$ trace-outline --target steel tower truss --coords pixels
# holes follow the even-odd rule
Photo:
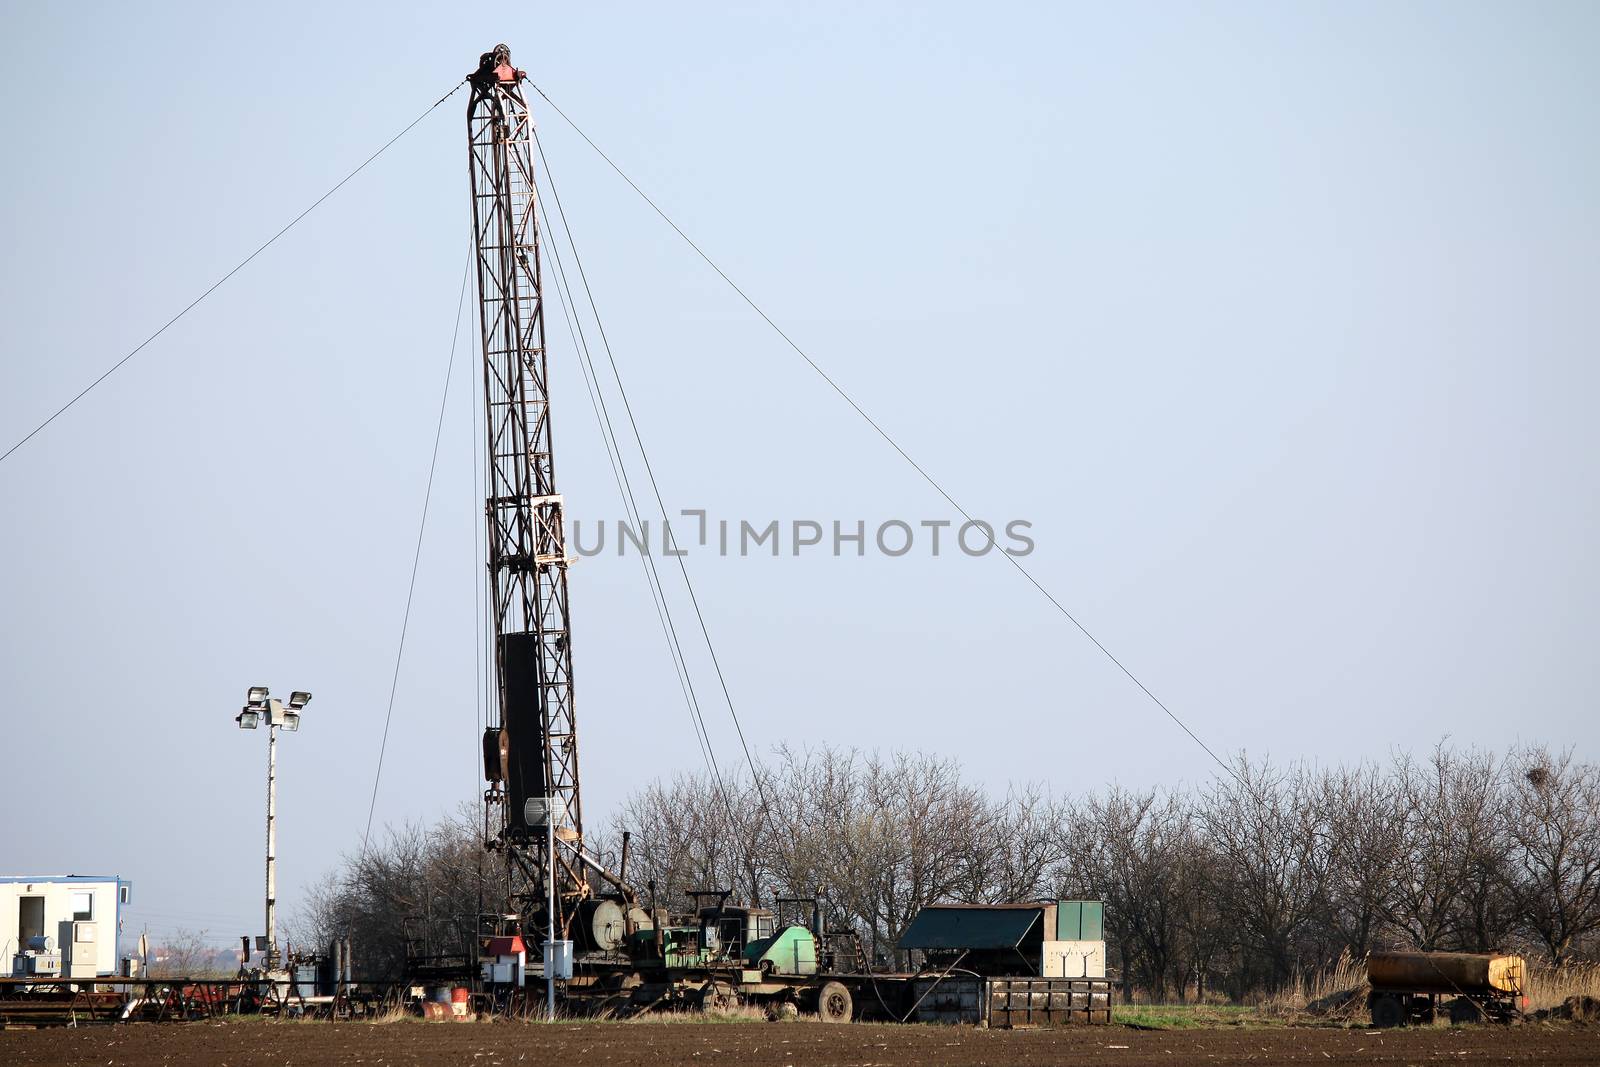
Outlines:
[[[499,811],[496,843],[529,881],[517,909],[525,918],[543,915],[547,866],[542,798],[553,797],[556,928],[566,931],[578,902],[590,893],[583,872],[583,846],[569,629],[568,580],[561,495],[557,492],[552,446],[539,234],[532,148],[533,127],[521,87],[525,74],[511,66],[509,51],[503,44],[484,56],[472,76],[468,117],[471,187],[486,408],[488,565],[499,722],[484,738],[490,812]]]

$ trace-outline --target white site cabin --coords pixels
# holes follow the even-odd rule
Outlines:
[[[113,876],[69,875],[39,875],[31,876],[0,876],[0,974],[14,974],[32,952],[40,966],[54,966],[53,956],[58,956],[61,978],[87,978],[116,975],[118,966],[118,938],[121,908],[131,902],[131,884]],[[48,949],[36,938],[49,938]]]

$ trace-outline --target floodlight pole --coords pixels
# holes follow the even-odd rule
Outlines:
[[[276,850],[276,795],[275,754],[278,726],[269,720],[268,727],[269,733],[267,775],[266,856],[265,891],[265,913],[266,949],[264,968],[269,972],[275,969],[279,963],[275,933],[276,899],[276,874],[275,870]]]
[[[235,720],[242,729],[255,729],[264,720],[268,730],[265,896],[264,970],[271,972],[282,964],[276,940],[276,747],[279,726],[293,731],[298,729],[303,709],[311,698],[310,692],[296,691],[291,694],[286,709],[282,702],[271,698],[267,687],[253,686],[249,691],[247,703]]]

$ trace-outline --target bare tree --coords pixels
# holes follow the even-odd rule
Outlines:
[[[1600,767],[1574,761],[1570,750],[1556,754],[1541,746],[1518,749],[1507,762],[1508,788],[1503,800],[1502,821],[1512,848],[1504,876],[1522,922],[1541,943],[1557,968],[1570,962],[1574,943],[1600,928]]]
[[[1315,784],[1316,802],[1325,814],[1327,861],[1321,897],[1323,922],[1333,939],[1357,958],[1365,957],[1384,931],[1401,854],[1404,829],[1402,792],[1376,766],[1365,765],[1323,773]]]
[[[291,926],[297,935],[319,949],[335,936],[352,939],[358,978],[395,978],[401,974],[408,956],[461,956],[469,951],[483,897],[504,895],[504,854],[485,855],[475,807],[466,809],[429,827],[418,823],[388,829],[364,849],[346,856],[338,874],[315,885]]]
[[[180,927],[164,938],[159,945],[153,947],[149,976],[159,978],[210,978],[215,970],[216,948],[211,944],[206,931]]]
[[[980,839],[973,843],[973,857],[969,872],[970,884],[962,893],[971,900],[995,903],[1033,900],[1052,891],[1055,874],[1066,860],[1068,815],[1067,807],[1037,783],[1018,788],[1012,787],[1000,803],[989,805]]]
[[[1404,754],[1396,758],[1392,772],[1398,795],[1402,847],[1397,854],[1394,885],[1385,911],[1401,942],[1422,950],[1458,948],[1487,949],[1500,932],[1489,928],[1492,916],[1486,899],[1474,903],[1472,896],[1493,883],[1485,877],[1495,851],[1498,768],[1494,756],[1476,751],[1458,752],[1440,744],[1425,765]]]
[[[1078,811],[1079,834],[1075,840],[1080,883],[1090,894],[1104,898],[1112,915],[1111,928],[1119,949],[1125,994],[1130,994],[1136,982],[1159,1000],[1166,999],[1168,982],[1179,956],[1181,883],[1186,871],[1181,853],[1187,848],[1187,811],[1175,796],[1162,802],[1154,792],[1135,793],[1114,787],[1103,797],[1090,797]]]
[[[1324,835],[1310,775],[1303,770],[1276,771],[1269,763],[1253,764],[1242,756],[1233,763],[1233,776],[1218,780],[1201,795],[1198,812],[1209,845],[1218,861],[1209,868],[1213,893],[1227,905],[1236,922],[1241,944],[1254,966],[1240,976],[1273,989],[1284,987],[1297,971],[1299,942],[1319,898]]]
[[[681,909],[690,890],[725,889],[752,903],[818,894],[832,923],[849,925],[884,960],[920,909],[931,902],[1018,902],[1047,894],[1105,899],[1108,952],[1128,994],[1140,987],[1159,999],[1224,989],[1237,996],[1285,987],[1297,975],[1393,943],[1424,948],[1490,949],[1515,940],[1564,966],[1600,940],[1600,768],[1533,746],[1505,758],[1441,744],[1422,762],[1400,754],[1387,764],[1328,770],[1236,760],[1229,776],[1191,793],[1112,789],[1076,799],[1055,798],[1043,784],[1012,787],[999,799],[964,779],[956,761],[917,753],[871,754],[845,748],[777,749],[749,775],[681,775],[640,788],[588,840],[615,868],[622,829],[632,830],[628,882],[655,886],[658,903]],[[409,951],[461,952],[472,936],[481,901],[499,902],[515,884],[501,853],[485,853],[476,809],[464,809],[455,819],[392,829],[312,889],[291,933],[318,946],[334,934],[354,939],[361,975],[397,976]]]

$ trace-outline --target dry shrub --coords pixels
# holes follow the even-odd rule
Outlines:
[[[1600,965],[1571,965],[1561,968],[1555,968],[1545,965],[1531,964],[1528,973],[1527,992],[1529,1011],[1553,1010],[1562,1006],[1574,998],[1588,998],[1600,1000]]]
[[[1331,1019],[1349,1019],[1366,1011],[1367,975],[1364,961],[1356,960],[1346,950],[1329,967],[1306,974],[1297,973],[1289,986],[1263,1000],[1260,1007],[1273,1014],[1288,1017],[1304,1014]]]
[[[740,1005],[707,1010],[691,1009],[640,1013],[624,1020],[630,1023],[672,1023],[687,1024],[767,1022],[768,1018],[765,1009],[751,1005]]]

